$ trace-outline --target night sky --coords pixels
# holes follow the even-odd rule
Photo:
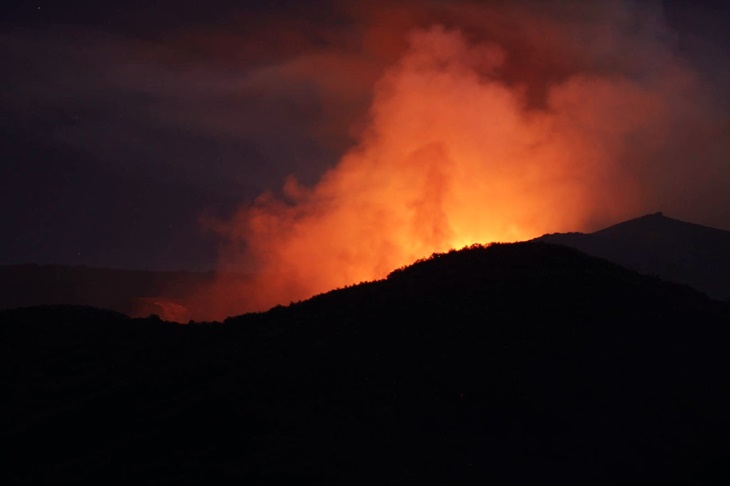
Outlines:
[[[425,42],[473,53],[471,45],[499,45],[498,58],[473,71],[520,95],[522,113],[552,113],[568,103],[550,90],[600,78],[613,88],[594,88],[598,100],[609,100],[628,79],[632,83],[617,99],[645,100],[658,93],[656,101],[635,109],[656,114],[635,122],[644,131],[616,134],[604,127],[611,106],[596,108],[591,117],[565,116],[579,124],[602,123],[599,142],[586,135],[579,145],[605,152],[619,140],[623,149],[585,172],[610,176],[566,176],[567,168],[537,171],[532,185],[561,187],[570,179],[590,180],[588,192],[607,199],[590,203],[578,216],[558,219],[521,209],[514,221],[520,231],[490,233],[497,239],[554,231],[586,231],[659,209],[674,217],[730,230],[730,45],[727,31],[730,9],[721,1],[612,2],[589,8],[582,2],[434,2],[168,1],[12,1],[0,17],[1,104],[0,121],[0,264],[31,262],[141,269],[213,269],[224,254],[232,262],[231,241],[239,241],[247,265],[262,269],[274,258],[294,258],[291,250],[332,240],[345,216],[327,219],[334,207],[353,207],[353,214],[380,221],[387,232],[387,201],[369,214],[370,205],[342,203],[341,194],[355,194],[364,183],[348,182],[345,190],[316,189],[326,171],[336,175],[325,180],[348,180],[338,168],[343,154],[368,152],[368,161],[393,153],[371,139],[408,139],[412,134],[394,135],[405,123],[382,122],[382,113],[393,114],[387,84],[404,80],[404,60]],[[451,209],[451,194],[465,194],[458,186],[441,184],[460,165],[453,136],[435,134],[420,147],[403,147],[403,159],[425,160],[427,202],[415,196],[402,204],[414,212],[421,244],[397,260],[377,261],[374,277],[413,255],[468,241],[454,236],[460,221]],[[516,181],[510,171],[511,194],[521,201],[520,191],[539,192],[549,212],[553,195]],[[366,243],[373,252],[390,252],[401,236]],[[286,249],[260,250],[271,241],[292,238]],[[633,124],[634,117],[616,115],[616,129]],[[555,194],[575,194],[575,207],[585,198],[571,186]],[[377,165],[360,165],[358,171],[378,177]],[[352,270],[343,283],[372,275]],[[495,192],[499,205],[520,206]],[[496,169],[484,177],[495,179],[505,172]],[[362,258],[356,251],[337,262]],[[300,228],[320,227],[315,236]],[[437,101],[431,95],[413,106]],[[620,193],[621,204],[607,201]],[[318,258],[305,252],[295,258]],[[480,218],[491,218],[486,208]]]

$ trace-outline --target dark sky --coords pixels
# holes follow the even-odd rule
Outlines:
[[[287,176],[309,187],[353,145],[367,122],[374,84],[386,68],[398,59],[406,33],[413,26],[439,22],[438,9],[411,6],[412,12],[377,13],[381,1],[366,9],[355,2],[248,1],[42,1],[11,1],[0,17],[0,99],[3,108],[0,114],[0,264],[34,262],[146,269],[213,269],[220,238],[201,221],[226,218],[267,190],[278,193]],[[728,23],[730,16],[724,2],[669,1],[644,2],[661,11],[674,51],[702,75],[716,96],[714,117],[728,121]],[[723,197],[696,203],[679,195],[668,204],[685,219],[730,228],[730,213]],[[536,106],[540,106],[542,90],[527,83]],[[718,165],[725,174],[728,160],[717,155]],[[520,70],[516,68],[504,78],[520,79]],[[456,2],[422,2],[444,6]]]

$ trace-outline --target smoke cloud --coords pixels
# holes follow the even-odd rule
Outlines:
[[[701,73],[676,52],[676,36],[665,24],[660,5],[630,2],[496,3],[437,3],[348,11],[360,21],[360,42],[365,54],[379,53],[384,66],[373,87],[372,102],[355,145],[313,185],[303,185],[290,176],[279,191],[268,192],[243,205],[229,220],[205,220],[222,238],[221,271],[244,271],[251,277],[235,283],[229,278],[198,294],[196,304],[210,318],[263,309],[342,286],[384,277],[392,270],[429,254],[476,243],[525,240],[549,232],[589,230],[660,209],[676,217],[719,221],[726,209],[723,187],[728,187],[728,117],[712,103],[712,93]]]

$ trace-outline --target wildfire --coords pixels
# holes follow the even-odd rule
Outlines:
[[[291,178],[283,186],[283,197],[264,194],[217,227],[228,243],[221,259],[224,269],[243,263],[252,274],[251,280],[232,289],[210,291],[229,298],[227,304],[217,297],[219,313],[258,310],[357,282],[382,278],[396,268],[430,254],[475,243],[524,240],[547,232],[571,231],[633,215],[646,203],[636,158],[652,153],[667,139],[677,117],[670,108],[677,91],[692,85],[692,76],[680,64],[668,62],[638,76],[630,67],[601,74],[601,64],[589,70],[582,65],[556,79],[543,80],[544,100],[537,107],[529,86],[539,84],[533,77],[544,75],[546,69],[519,70],[523,82],[516,82],[511,47],[488,38],[472,40],[459,29],[434,25],[412,30],[407,38],[407,47],[396,62],[387,69],[376,84],[368,125],[357,144],[313,187],[304,187]],[[620,59],[609,39],[601,39],[609,53]],[[545,43],[559,43],[550,37]]]

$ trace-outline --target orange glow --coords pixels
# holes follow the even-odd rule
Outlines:
[[[342,286],[385,277],[392,270],[429,254],[476,243],[523,240],[549,232],[577,230],[593,222],[613,221],[634,214],[641,206],[640,192],[620,161],[632,134],[642,133],[650,143],[652,133],[662,129],[663,92],[624,78],[608,79],[577,75],[549,89],[545,109],[528,109],[523,88],[506,85],[497,75],[508,54],[493,43],[469,44],[459,32],[437,27],[412,32],[407,53],[377,82],[369,125],[358,146],[348,152],[313,188],[303,187],[291,178],[284,186],[282,199],[266,193],[218,228],[228,243],[222,258],[223,268],[246,267],[253,275],[248,283],[218,288],[217,316],[248,310],[260,310]]]
[[[139,297],[131,300],[128,304],[126,311],[130,317],[137,318],[143,318],[152,315],[157,315],[163,320],[171,322],[186,323],[190,320],[190,312],[184,305],[172,299],[164,297]]]

